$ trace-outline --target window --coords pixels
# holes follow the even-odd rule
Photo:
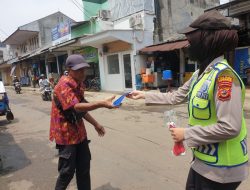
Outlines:
[[[27,51],[27,45],[28,44],[24,43],[20,45],[21,53],[26,53]]]
[[[108,74],[118,74],[120,73],[119,66],[119,59],[118,54],[114,54],[116,55],[111,55],[107,56],[107,62],[108,70]]]

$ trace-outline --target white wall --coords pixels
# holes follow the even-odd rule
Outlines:
[[[101,30],[96,32],[99,32],[107,30],[112,30],[113,28],[113,22],[101,20],[102,19],[97,19],[97,21],[96,21],[99,25],[100,28],[98,29]]]
[[[101,89],[105,90],[106,88],[106,84],[105,73],[106,71],[104,67],[104,57],[102,49],[102,47],[101,47],[99,48],[98,49],[98,54],[99,58],[98,56],[99,61],[99,65],[100,77],[101,85]]]
[[[123,30],[131,29],[129,23],[129,19],[134,16],[140,14],[142,19],[143,27],[139,29],[150,31],[154,31],[154,24],[153,20],[155,16],[156,15],[151,14],[147,14],[147,13],[143,11],[138,13],[137,13],[121,19],[114,21],[114,29]]]
[[[140,30],[142,31],[135,31],[134,36],[134,44],[132,45],[136,46],[133,48],[137,51],[138,51],[147,46],[152,45],[153,45],[153,31],[146,31]]]
[[[145,68],[146,67],[146,63],[147,57],[146,55],[136,55],[135,58],[136,62],[135,69],[135,74],[140,74],[141,72],[141,68]]]
[[[120,53],[116,53],[108,54],[104,55],[103,59],[104,63],[103,66],[104,64],[105,82],[105,86],[104,90],[113,91],[118,91],[120,92],[124,90],[124,84],[123,86],[124,81],[123,72],[123,67],[121,53],[119,52]],[[110,55],[115,55],[113,54],[118,54],[119,62],[119,69],[120,73],[118,74],[108,74],[107,60],[107,56]]]
[[[6,46],[7,47],[2,47],[1,46],[0,51],[2,51],[3,55],[3,61],[5,61],[9,59],[10,57],[9,53],[8,52],[8,47]]]

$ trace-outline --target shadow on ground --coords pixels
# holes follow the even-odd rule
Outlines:
[[[111,187],[113,186],[109,183],[106,184],[102,185],[102,186],[95,189],[96,190],[122,190],[119,188]]]
[[[14,171],[20,170],[21,169],[31,164],[31,162],[26,156],[24,152],[16,143],[13,137],[10,133],[7,132],[8,125],[11,124],[6,120],[0,120],[0,163],[0,176],[6,175]]]

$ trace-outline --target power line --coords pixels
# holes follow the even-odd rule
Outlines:
[[[92,16],[92,14],[82,5],[76,0],[68,0],[75,5],[84,15],[90,19]]]
[[[73,0],[77,2],[80,7],[82,7],[84,15],[88,17],[90,19],[92,16],[91,12],[88,10],[76,0]]]
[[[73,0],[70,1],[80,10],[83,11],[82,7],[78,5],[78,3]]]
[[[73,1],[75,0],[70,0],[70,2],[71,2],[83,13],[88,17],[90,18],[92,16],[88,15],[88,14],[84,8],[80,5],[79,6],[78,2]]]
[[[87,12],[86,17],[88,13],[89,16],[87,17],[91,17],[92,14],[81,4],[76,0],[74,0],[83,10],[85,14],[86,11],[86,14]]]

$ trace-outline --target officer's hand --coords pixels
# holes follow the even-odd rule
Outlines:
[[[175,143],[176,142],[180,142],[184,140],[184,128],[169,128],[170,131],[173,139]]]
[[[95,126],[95,129],[100,137],[103,137],[105,135],[105,131],[104,127],[98,124],[98,125]]]
[[[145,99],[145,93],[142,91],[134,91],[130,93],[127,95],[128,98],[136,100],[139,99]]]

